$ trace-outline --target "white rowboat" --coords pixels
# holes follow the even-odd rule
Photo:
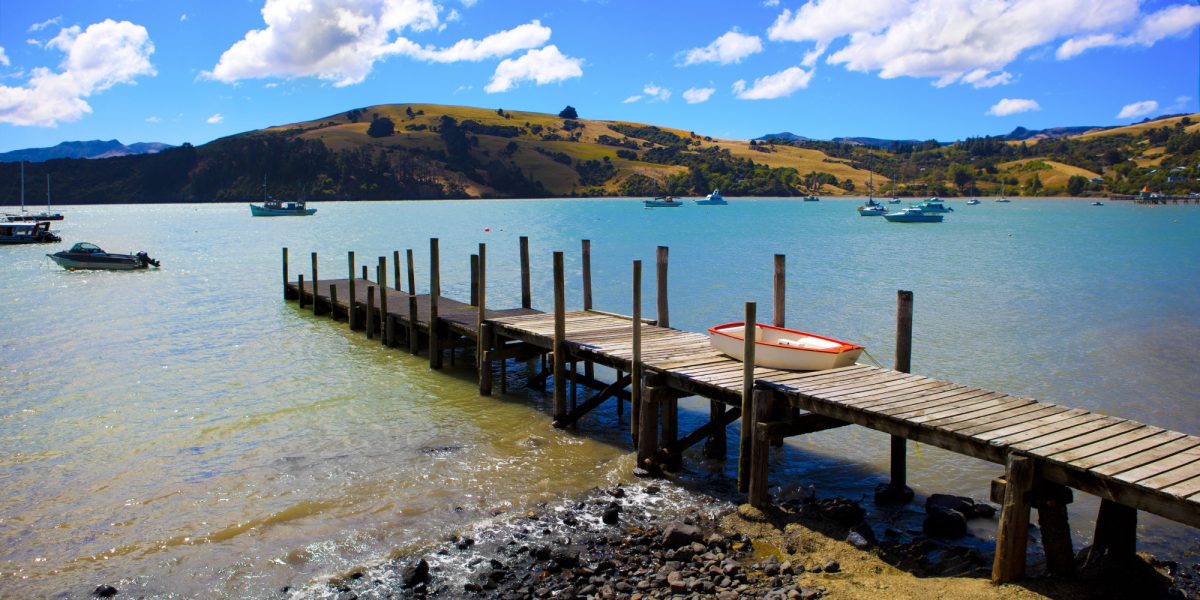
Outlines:
[[[755,365],[774,369],[811,371],[837,368],[853,364],[864,350],[863,346],[801,331],[761,324],[755,326]],[[744,322],[734,322],[709,328],[711,347],[738,360],[744,360]]]

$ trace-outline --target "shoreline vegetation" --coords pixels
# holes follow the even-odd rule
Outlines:
[[[725,139],[669,127],[580,117],[572,106],[557,114],[426,104],[383,104],[356,109],[314,120],[246,132],[196,146],[187,143],[157,153],[97,159],[58,159],[29,164],[27,199],[44,197],[46,176],[54,180],[55,201],[62,204],[260,201],[266,194],[309,201],[402,199],[702,196],[718,188],[728,197],[856,196],[959,197],[1007,195],[1013,197],[1125,195],[1148,191],[1175,197],[1200,192],[1200,114],[1168,116],[1130,126],[1098,129],[1064,137],[1010,139],[1006,136],[970,138],[952,143],[881,140],[883,145],[774,136],[749,140]],[[0,162],[0,201],[16,204],[20,198],[19,162]]]

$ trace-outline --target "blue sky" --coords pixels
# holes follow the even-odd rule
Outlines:
[[[656,0],[122,0],[111,2],[0,1],[0,151],[91,139],[199,144],[234,133],[320,117],[371,104],[424,102],[554,112],[570,103],[586,118],[617,119],[673,126],[713,136],[747,138],[784,130],[811,137],[862,136],[950,140],[1005,133],[1017,127],[1124,124],[1165,113],[1197,112],[1200,87],[1200,4],[1183,0],[813,0],[680,1]]]

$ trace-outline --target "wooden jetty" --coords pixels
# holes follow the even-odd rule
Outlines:
[[[656,258],[657,312],[654,319],[642,318],[642,261],[633,261],[631,315],[600,311],[591,306],[590,241],[582,241],[583,308],[567,311],[562,252],[553,253],[553,310],[545,313],[531,308],[528,239],[520,238],[522,307],[487,309],[486,245],[471,257],[471,303],[441,297],[438,240],[431,240],[429,294],[417,294],[412,250],[407,250],[407,292],[400,284],[400,251],[393,252],[394,284],[388,287],[386,257],[379,257],[373,281],[366,266],[356,274],[354,252],[348,253],[348,279],[318,280],[316,253],[312,254],[312,280],[288,278],[288,249],[283,249],[283,294],[318,313],[341,319],[390,346],[428,351],[431,368],[441,368],[444,354],[470,347],[478,368],[481,395],[491,395],[496,366],[503,387],[508,361],[541,358],[542,371],[529,377],[529,385],[553,385],[552,419],[556,427],[568,427],[608,400],[630,401],[630,428],[639,467],[650,474],[677,467],[685,450],[704,441],[707,457],[725,457],[725,426],[741,418],[738,485],[755,507],[768,507],[768,449],[785,438],[852,424],[891,434],[891,482],[877,492],[877,501],[906,501],[913,496],[906,486],[906,443],[912,440],[1005,466],[1005,473],[991,482],[991,498],[1001,504],[992,581],[999,583],[1023,576],[1031,510],[1037,508],[1048,569],[1053,573],[1069,573],[1074,562],[1066,511],[1075,490],[1102,498],[1088,561],[1134,554],[1138,509],[1200,528],[1200,437],[1087,411],[910,374],[913,294],[898,291],[895,369],[857,365],[819,372],[797,372],[753,367],[754,339],[747,335],[744,363],[712,350],[706,335],[669,327],[667,247],[659,247]],[[709,422],[687,434],[678,430],[678,399],[695,395],[710,400]],[[775,255],[774,324],[784,326],[785,257]],[[596,378],[595,364],[617,371],[614,382]],[[745,323],[759,322],[755,303],[745,304]],[[580,387],[596,392],[580,402]]]

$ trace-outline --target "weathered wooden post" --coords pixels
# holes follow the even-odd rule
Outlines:
[[[319,281],[318,272],[318,252],[311,252],[312,276],[312,310],[314,315],[319,314],[318,297],[318,285]]]
[[[430,262],[431,260],[429,311],[429,359],[431,368],[438,369],[442,368],[442,359],[439,341],[438,312],[438,303],[440,296],[440,270],[438,244],[438,238],[430,238]]]
[[[557,421],[565,417],[567,413],[566,402],[566,377],[565,368],[566,357],[565,296],[565,283],[564,278],[563,255],[561,251],[553,252],[554,302],[553,372],[553,397],[552,418]]]
[[[486,244],[480,242],[476,261],[477,281],[476,301],[474,305],[477,306],[476,328],[477,338],[476,356],[477,360],[476,364],[481,376],[485,365],[484,360],[484,354],[492,349],[485,342],[483,334],[483,325],[486,319]],[[490,361],[486,366],[490,377]]]
[[[479,331],[479,347],[483,349],[479,361],[480,366],[478,371],[479,381],[480,395],[485,396],[491,396],[493,384],[492,362],[488,357],[495,345],[494,341],[495,339],[494,327],[492,323],[482,322]]]
[[[991,581],[995,584],[1003,583],[1022,577],[1025,572],[1027,541],[1030,512],[1029,494],[1032,488],[1035,466],[1033,459],[1013,453],[1009,455],[1007,461],[1005,493],[996,536],[996,547]]]
[[[402,292],[401,279],[400,254],[398,249],[393,252],[394,287],[395,291]]]
[[[760,509],[766,508],[768,499],[768,469],[770,445],[770,440],[765,427],[762,426],[768,418],[774,398],[774,393],[768,390],[757,389],[753,391],[752,407],[752,414],[749,419],[743,419],[743,427],[749,420],[753,434],[753,441],[751,453],[751,465],[749,477],[749,503],[753,506]]]
[[[1104,558],[1121,560],[1133,557],[1136,551],[1137,510],[1107,499],[1102,499],[1097,516],[1092,545],[1085,563],[1090,566],[1099,562]]]
[[[479,266],[479,256],[473,253],[470,257],[470,281],[469,306],[478,306]]]
[[[786,286],[785,279],[785,255],[777,253],[774,257],[774,290],[773,325],[777,327],[785,327],[785,308],[786,294],[785,290]]]
[[[381,328],[381,340],[384,345],[390,345],[391,341],[388,313],[387,296],[387,276],[386,257],[381,255],[378,259],[377,276],[379,291],[379,305]]]
[[[668,267],[669,251],[667,246],[660,246],[657,248],[656,265],[657,287],[657,325],[661,327],[669,327],[668,294]]]
[[[367,303],[365,315],[365,330],[367,339],[373,339],[375,330],[377,323],[377,319],[375,313],[375,305],[374,301],[375,295],[375,286],[367,286]]]
[[[756,319],[756,302],[746,302],[744,321],[744,346],[740,436],[739,451],[738,488],[740,492],[748,492],[751,466],[753,431],[753,408],[755,341],[757,336]]]
[[[527,236],[523,236],[519,237],[520,245],[521,286],[522,302],[522,308],[527,309],[531,309],[531,292],[530,271],[529,248],[529,241]]]
[[[288,291],[289,278],[288,267],[288,247],[282,247],[282,268],[283,290],[284,298],[287,299],[289,294]]]
[[[352,251],[348,251],[348,277],[349,281],[348,300],[348,325],[351,330],[356,329],[356,284],[355,279],[356,275],[355,262],[355,253]]]
[[[336,320],[337,316],[336,312],[337,308],[337,304],[336,285],[332,283],[329,286],[329,290],[330,308],[329,315],[331,319]]]
[[[590,240],[585,239],[581,241],[582,251],[582,275],[583,297],[583,310],[587,311],[592,309],[592,290],[591,271]]]
[[[1045,555],[1047,571],[1052,575],[1066,575],[1074,571],[1074,554],[1071,542],[1071,534],[1068,519],[1067,507],[1073,500],[1073,494],[1070,488],[1060,484],[1051,483],[1044,480],[1036,480],[1035,485],[1034,496],[1032,504],[1038,511],[1038,519],[1042,534],[1042,542]],[[1130,552],[1134,552],[1131,545]]]
[[[419,333],[417,325],[418,319],[418,311],[417,298],[415,284],[415,272],[414,253],[412,249],[407,249],[407,270],[409,290],[409,319],[408,338],[409,350],[411,354],[417,355],[419,350]]]
[[[304,298],[304,276],[301,272],[298,277],[298,307],[303,309],[305,305]]]
[[[365,263],[363,266],[362,264],[362,278],[363,280],[368,282],[370,281],[368,267]]]
[[[875,495],[876,503],[905,503],[913,499],[913,492],[906,484],[906,439],[901,436],[890,436],[890,450],[891,478],[888,483],[877,486]],[[911,371],[913,303],[913,291],[898,290],[897,295],[897,319],[895,361],[895,370],[906,373]]]
[[[641,335],[642,324],[641,309],[642,302],[641,295],[642,265],[641,260],[633,260],[632,272],[632,357],[630,369],[631,379],[631,408],[630,421],[631,437],[636,448],[637,447],[640,424],[642,390]]]
[[[644,386],[641,401],[639,436],[637,442],[637,462],[638,466],[652,473],[657,473],[657,465],[654,459],[658,444],[657,436],[659,423],[658,415],[660,397],[666,389],[652,384],[643,378]]]

